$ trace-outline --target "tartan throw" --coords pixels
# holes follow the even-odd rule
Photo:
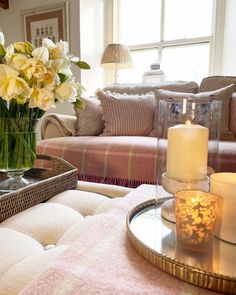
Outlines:
[[[78,176],[80,180],[113,184],[121,185],[131,187],[136,187],[143,183],[152,184],[156,184],[157,178],[156,169],[157,171],[157,138],[150,137],[132,136],[82,136],[78,137],[64,137],[48,139],[38,142],[37,149],[37,153],[58,156],[68,161],[78,169]]]

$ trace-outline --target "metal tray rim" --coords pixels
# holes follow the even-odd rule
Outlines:
[[[227,294],[236,294],[236,277],[233,277],[213,272],[208,272],[198,268],[191,266],[180,261],[167,255],[158,252],[151,248],[147,245],[143,243],[140,239],[135,236],[130,227],[132,219],[146,209],[147,210],[160,205],[165,201],[173,197],[166,197],[164,198],[156,199],[152,199],[141,203],[135,207],[131,210],[129,212],[126,218],[126,224],[128,232],[128,237],[131,243],[140,255],[146,259],[151,263],[163,271],[191,284],[211,290],[224,293],[227,292]],[[176,271],[176,267],[180,268],[180,275]],[[167,267],[165,261],[172,265]],[[158,259],[161,259],[162,261],[158,263]],[[236,251],[236,245],[235,248]]]

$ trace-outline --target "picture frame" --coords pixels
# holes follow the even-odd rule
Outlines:
[[[23,22],[24,36],[26,40],[30,42],[36,47],[41,47],[43,38],[49,38],[55,43],[61,40],[69,42],[68,12],[68,3],[67,1],[60,4],[51,6],[41,7],[22,12]]]

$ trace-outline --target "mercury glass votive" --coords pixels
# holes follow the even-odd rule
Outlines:
[[[218,210],[218,204],[219,196],[209,193],[197,190],[183,190],[175,193],[175,197],[176,205],[175,209],[176,217],[176,236],[178,245],[188,250],[199,251],[211,251],[213,241],[215,226],[217,220]]]
[[[221,173],[215,173],[210,176],[210,193],[216,193],[221,196],[223,200],[222,203],[222,212],[221,217],[216,227],[216,236],[228,242],[236,244],[236,173],[223,172]]]

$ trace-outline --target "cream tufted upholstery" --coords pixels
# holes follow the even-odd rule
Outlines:
[[[21,289],[38,275],[74,241],[79,235],[80,231],[89,230],[89,224],[97,215],[110,209],[114,204],[120,200],[119,197],[111,199],[107,196],[123,196],[128,192],[126,189],[118,188],[114,186],[97,186],[90,188],[95,192],[87,191],[90,186],[85,183],[80,182],[78,186],[78,190],[69,190],[55,196],[46,202],[37,205],[15,215],[0,223],[0,295],[10,295],[17,294]],[[79,190],[84,187],[86,190]],[[97,189],[101,193],[96,193]]]

